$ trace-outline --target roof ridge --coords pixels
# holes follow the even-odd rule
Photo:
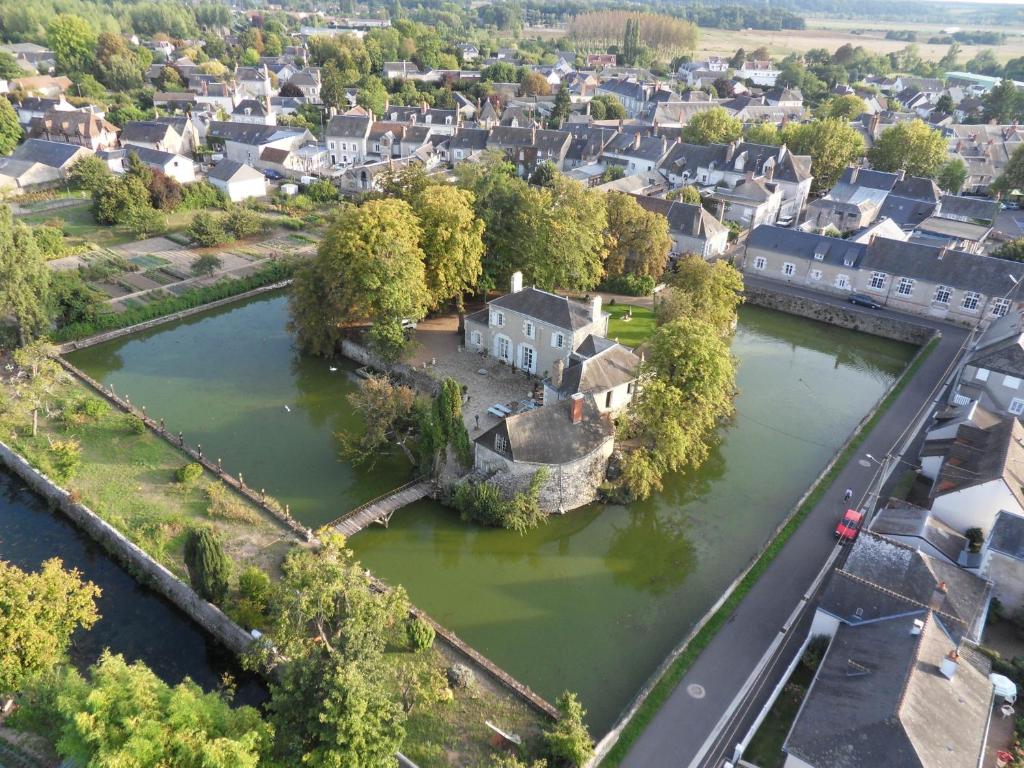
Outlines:
[[[965,621],[958,617],[933,608],[927,604],[921,602],[898,592],[878,584],[870,580],[852,573],[844,568],[840,568],[836,572],[856,582],[880,592],[917,606],[962,625],[968,628],[968,624]]]

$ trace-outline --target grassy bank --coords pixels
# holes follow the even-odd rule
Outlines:
[[[856,455],[865,439],[886,414],[893,403],[938,344],[938,339],[933,339],[918,354],[860,432],[851,440],[840,454],[830,470],[822,476],[795,512],[758,558],[730,595],[695,635],[677,659],[668,667],[622,732],[618,741],[601,763],[604,768],[618,766],[699,655],[711,642],[747,594],[823,496],[850,459]]]
[[[95,334],[124,328],[236,295],[290,278],[295,270],[296,262],[291,259],[275,260],[246,277],[238,279],[222,279],[211,285],[189,289],[180,295],[150,302],[144,305],[131,307],[119,313],[111,312],[100,315],[95,321],[78,323],[61,328],[52,334],[53,341],[60,343],[81,339]]]
[[[177,473],[188,461],[177,449],[148,431],[138,429],[139,420],[113,408],[73,378],[54,387],[40,416],[38,434],[31,436],[32,415],[11,406],[12,383],[0,385],[0,431],[6,443],[188,584],[183,552],[187,532],[199,524],[216,529],[233,564],[234,579],[248,566],[257,565],[274,579],[280,577],[280,563],[291,546],[298,546],[273,519],[207,473],[189,483],[178,482]],[[522,735],[529,750],[535,751],[545,719],[513,695],[478,676],[474,687],[453,691],[452,700],[416,706],[409,714],[405,750],[423,768],[486,764],[492,751],[486,719],[505,730]],[[420,654],[397,649],[387,654],[394,666],[396,693],[402,689],[400,669],[444,671],[461,660],[439,643]],[[73,439],[80,447],[80,459],[71,471],[55,447]],[[234,587],[224,609],[248,629],[253,624],[243,618]],[[220,488],[231,502],[211,505],[208,488]]]

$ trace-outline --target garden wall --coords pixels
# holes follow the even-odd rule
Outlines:
[[[341,354],[351,360],[378,370],[386,371],[404,383],[424,393],[435,396],[440,392],[441,383],[424,370],[417,369],[402,363],[388,363],[361,344],[351,339],[343,339],[340,348]]]
[[[935,330],[909,320],[879,314],[877,311],[837,305],[805,296],[748,284],[744,291],[745,301],[751,304],[831,324],[837,326],[919,346],[926,344],[933,336]]]
[[[23,458],[4,443],[0,441],[0,461],[21,478],[36,492],[64,513],[80,528],[100,544],[131,571],[139,581],[145,583],[170,601],[235,654],[242,654],[254,640],[249,633],[226,616],[219,608],[204,600],[180,579],[83,504],[74,502],[66,491],[33,467]]]

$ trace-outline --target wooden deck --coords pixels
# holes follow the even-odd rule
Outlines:
[[[406,484],[384,495],[367,502],[324,526],[340,533],[347,537],[351,537],[372,523],[380,523],[386,526],[392,516],[398,509],[428,496],[431,489],[431,482],[423,480],[418,480]]]

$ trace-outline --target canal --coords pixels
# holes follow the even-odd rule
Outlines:
[[[382,578],[405,586],[414,602],[506,669],[550,699],[566,688],[579,691],[596,734],[605,730],[668,651],[684,636],[753,555],[912,356],[912,347],[757,308],[743,306],[732,350],[739,361],[737,415],[700,471],[670,479],[661,495],[629,507],[595,505],[556,519],[524,536],[462,524],[454,513],[428,501],[399,511],[387,529],[373,527],[349,542],[363,562]],[[244,471],[248,485],[263,487],[288,504],[298,519],[315,526],[405,480],[410,470],[402,456],[384,456],[371,472],[358,474],[338,460],[335,433],[354,424],[345,396],[354,386],[346,365],[298,356],[286,329],[287,301],[279,295],[263,297],[74,353],[70,359],[93,376],[125,393],[210,455],[223,456],[226,468]]]
[[[231,674],[237,685],[236,704],[261,705],[267,698],[266,689],[257,677],[241,670],[232,654],[214,641],[182,612],[151,590],[139,584],[100,547],[59,513],[49,509],[45,501],[7,470],[0,468],[0,557],[24,570],[38,570],[43,561],[55,557],[60,558],[65,568],[77,568],[85,580],[92,581],[103,590],[96,604],[101,618],[89,631],[78,630],[73,637],[70,653],[73,663],[81,669],[95,662],[105,648],[122,655],[129,661],[142,660],[163,680],[174,686],[187,676],[208,691],[218,689],[223,674]]]

